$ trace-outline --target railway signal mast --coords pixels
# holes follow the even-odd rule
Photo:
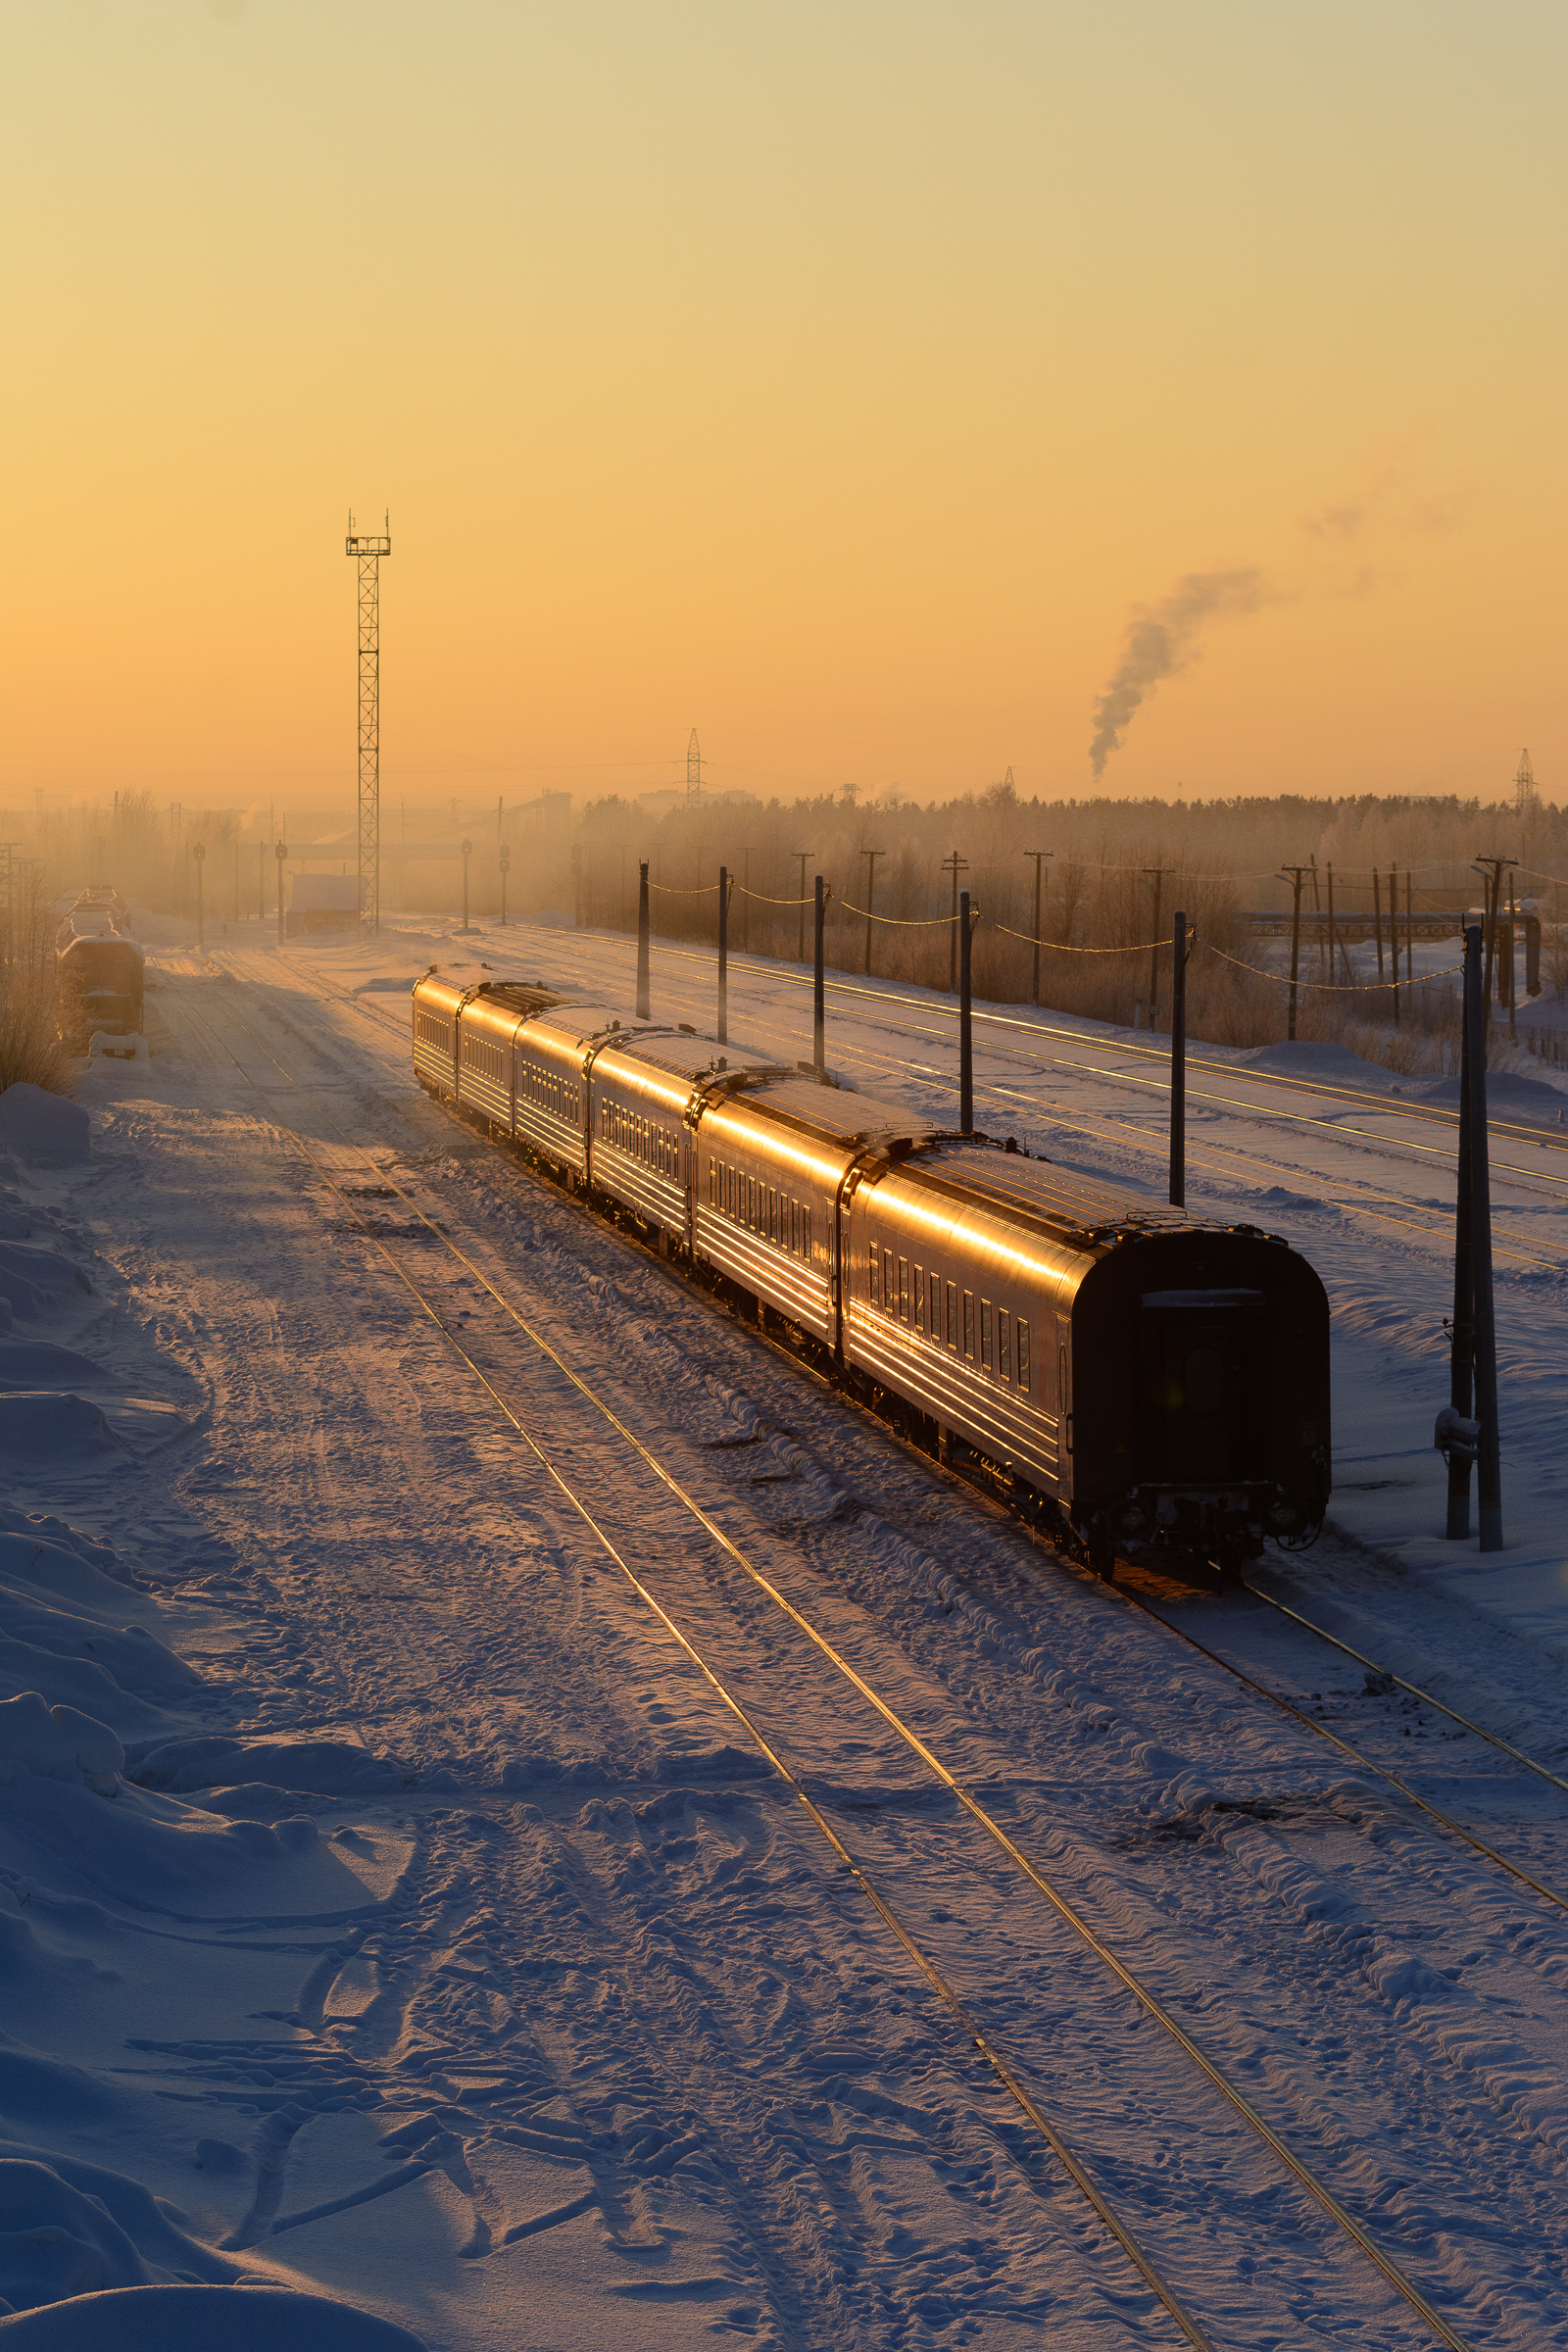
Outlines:
[[[379,937],[379,678],[378,569],[380,558],[390,556],[389,512],[381,534],[357,532],[351,510],[345,552],[358,563],[358,859],[360,920],[363,935]]]

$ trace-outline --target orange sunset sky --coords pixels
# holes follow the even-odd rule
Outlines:
[[[1568,10],[1508,0],[1093,0],[890,5],[604,0],[15,0],[2,19],[7,203],[4,789],[69,799],[142,783],[218,801],[354,790],[354,573],[342,550],[347,509],[392,521],[383,584],[383,784],[393,794],[634,789],[673,780],[695,722],[715,782],[789,795],[853,779],[931,798],[1013,773],[1024,794],[1086,794],[1097,702],[1121,662],[1129,621],[1217,571],[1250,583],[1193,626],[1184,668],[1146,700],[1103,767],[1114,793],[1506,789],[1524,742],[1548,799],[1568,797],[1568,711],[1562,683],[1564,78]]]

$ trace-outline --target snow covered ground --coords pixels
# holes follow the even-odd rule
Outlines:
[[[288,2342],[559,2351],[732,2341],[779,2348],[1174,2344],[1175,2328],[764,1759],[613,1563],[612,1544],[744,1704],[1217,2344],[1418,2344],[1429,2334],[887,1727],[765,1599],[498,1302],[522,1315],[988,1808],[1474,2345],[1568,2344],[1568,1917],[1459,1844],[1312,1733],[1322,1724],[1556,1886],[1568,1888],[1568,1800],[1246,1597],[1156,1597],[1163,1615],[1300,1706],[1295,1722],[918,1460],[658,1265],[428,1103],[409,1073],[406,985],[429,963],[628,997],[631,943],[545,927],[455,936],[400,917],[375,948],[272,947],[263,926],[152,958],[147,1064],[93,1063],[86,1161],[0,1160],[0,1438],[13,1504],[0,1518],[0,1928],[7,1986],[0,2063],[0,2290],[20,2344]],[[1446,1396],[1453,1137],[1383,1073],[1316,1050],[1194,1054],[1188,1200],[1281,1231],[1319,1266],[1334,1301],[1338,1482],[1330,1536],[1260,1581],[1558,1770],[1568,1749],[1568,1592],[1560,1525],[1564,1158],[1553,1087],[1504,1089],[1494,1142],[1507,1550],[1446,1544],[1432,1416]],[[1163,1190],[1164,1058],[1154,1042],[1008,1006],[976,1023],[977,1116],[1054,1158]],[[854,1084],[951,1116],[956,1026],[943,999],[831,982],[828,1060]],[[730,1036],[808,1053],[808,975],[731,961]],[[712,958],[655,943],[655,1012],[710,1025]],[[590,1502],[601,1540],[545,1475],[520,1424]],[[117,2293],[97,2334],[69,2335],[66,2300]],[[416,1239],[401,1190],[461,1247]],[[344,1191],[383,1226],[381,1248],[357,1229]]]

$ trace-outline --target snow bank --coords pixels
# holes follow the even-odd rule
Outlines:
[[[102,1795],[114,1796],[125,1759],[121,1740],[110,1728],[65,1703],[49,1706],[41,1694],[31,1690],[0,1704],[0,1786],[12,1786],[20,1768],[44,1777],[80,1784]]]
[[[1487,1080],[1487,1102],[1489,1118],[1524,1118],[1556,1125],[1568,1108],[1568,1092],[1547,1082],[1507,1071],[1491,1071]],[[1414,1100],[1456,1108],[1459,1101],[1459,1079],[1454,1075],[1409,1090]]]
[[[0,2140],[0,2321],[2,2341],[46,2352],[274,2352],[285,2344],[294,2352],[423,2352],[410,2332],[338,2302],[263,2283],[242,2283],[243,2268],[183,2230],[172,2210],[122,2174],[13,2140]]]
[[[79,1105],[28,1082],[17,1082],[0,1093],[0,1147],[33,1167],[60,1168],[83,1164],[89,1157],[89,1116]]]
[[[98,1365],[77,1350],[45,1342],[23,1342],[0,1339],[0,1389],[38,1389],[69,1384],[100,1385],[111,1377]]]
[[[0,1456],[27,1462],[31,1469],[65,1467],[86,1458],[127,1450],[99,1407],[72,1392],[32,1391],[0,1394]]]
[[[90,2293],[0,2322],[0,2342],[18,2352],[422,2352],[421,2340],[395,2325],[329,2300],[268,2286],[138,2285],[114,2293]]]
[[[1339,1044],[1306,1040],[1285,1041],[1235,1055],[1236,1065],[1291,1075],[1309,1080],[1345,1083],[1385,1089],[1392,1083],[1390,1071]]]
[[[395,1792],[412,1784],[412,1778],[393,1760],[347,1741],[242,1740],[205,1736],[172,1740],[139,1755],[133,1771],[138,1786],[178,1793],[220,1788],[236,1794],[259,1783],[271,1791],[282,1789],[325,1795]]]

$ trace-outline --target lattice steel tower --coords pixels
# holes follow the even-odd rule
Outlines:
[[[389,512],[381,534],[357,534],[351,510],[345,553],[358,561],[359,719],[358,874],[362,933],[379,936],[379,682],[378,567],[380,559],[390,555]]]
[[[697,731],[694,726],[690,735],[687,753],[687,806],[689,809],[700,804],[702,785],[702,758]]]

